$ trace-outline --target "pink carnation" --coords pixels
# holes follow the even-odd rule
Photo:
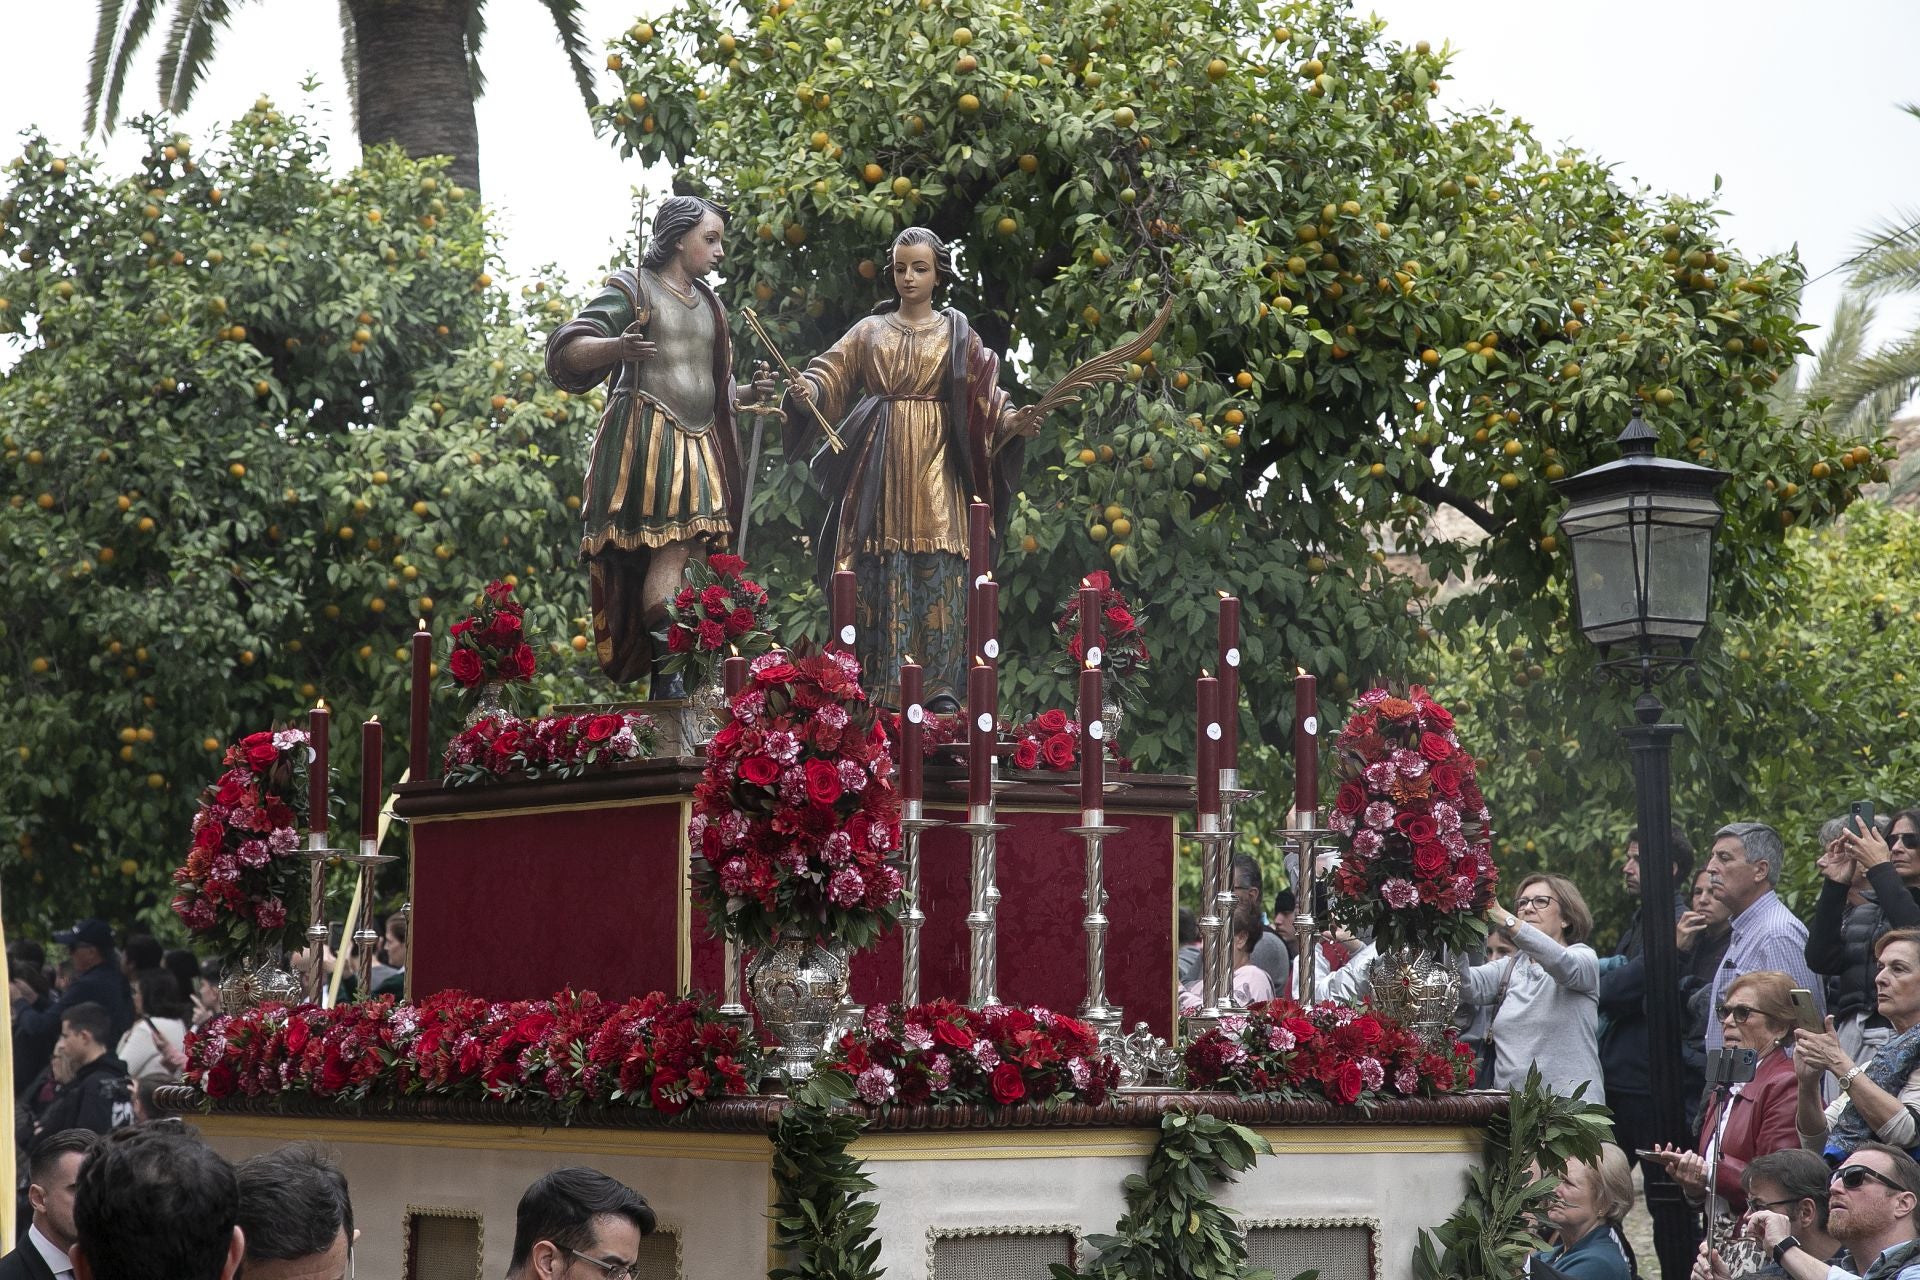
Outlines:
[[[1381,885],[1379,891],[1382,899],[1389,907],[1398,910],[1414,906],[1419,900],[1418,888],[1412,882],[1403,878],[1395,877],[1385,880]]]

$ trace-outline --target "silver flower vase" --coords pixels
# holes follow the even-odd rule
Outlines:
[[[221,1009],[224,1014],[234,1015],[264,1004],[275,1003],[291,1005],[299,1003],[302,995],[301,983],[293,974],[281,968],[271,960],[255,955],[230,962],[223,971],[218,987]]]
[[[1431,1048],[1439,1047],[1460,1001],[1460,976],[1438,956],[1424,949],[1398,947],[1381,950],[1371,969],[1372,1006],[1416,1035]]]
[[[718,733],[728,715],[728,704],[724,689],[720,667],[716,666],[710,676],[694,687],[689,694],[689,742],[706,744]]]
[[[485,719],[507,714],[505,702],[505,681],[489,680],[478,687],[473,704],[464,720],[465,727],[471,727]]]
[[[844,943],[784,935],[757,951],[747,967],[747,988],[764,1027],[777,1041],[773,1055],[773,1066],[795,1084],[807,1079],[828,1047],[835,1028],[837,1012],[850,985],[850,955]]]

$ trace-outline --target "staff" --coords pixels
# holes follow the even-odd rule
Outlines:
[[[742,308],[742,314],[748,325],[765,346],[778,365],[784,378],[790,383],[796,379],[797,375],[775,346],[752,308]],[[832,450],[837,453],[844,451],[845,445],[835,430],[809,396],[805,401],[824,433]]]

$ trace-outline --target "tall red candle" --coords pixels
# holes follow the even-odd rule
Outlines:
[[[908,655],[899,667],[901,726],[899,738],[899,766],[901,799],[917,801],[924,798],[923,767],[923,747],[925,712],[923,701],[923,668]]]
[[[976,496],[970,502],[968,513],[968,565],[965,597],[968,602],[968,654],[978,654],[985,636],[977,629],[977,622],[973,607],[975,586],[991,574],[991,507]]]
[[[729,701],[744,688],[748,675],[748,660],[736,651],[732,653],[724,660],[722,670],[722,685],[724,695]]]
[[[1000,644],[998,638],[998,623],[999,619],[998,598],[1000,585],[989,575],[975,586],[974,593],[979,640],[978,654],[994,664],[1000,655]]]
[[[1319,762],[1317,702],[1317,679],[1298,667],[1295,683],[1295,725],[1294,744],[1295,794],[1294,807],[1303,815],[1311,814],[1319,808],[1319,789],[1318,774]]]
[[[1216,815],[1220,812],[1219,751],[1221,734],[1218,717],[1219,705],[1219,681],[1203,671],[1196,683],[1197,725],[1196,778],[1197,808],[1199,813]]]
[[[430,692],[433,639],[424,619],[420,619],[412,639],[409,779],[414,782],[425,782],[430,776],[431,762]]]
[[[839,570],[832,575],[830,594],[830,633],[828,650],[841,649],[850,652],[854,651],[857,634],[855,617],[856,601],[856,574],[848,570]]]
[[[1102,671],[1092,663],[1084,663],[1080,672],[1078,714],[1080,725],[1080,802],[1082,810],[1104,810],[1104,758],[1106,729],[1101,721]]]
[[[988,806],[992,801],[991,768],[997,737],[995,728],[997,711],[997,670],[992,664],[976,659],[969,673],[967,706],[968,732],[969,806]]]
[[[378,834],[378,817],[383,793],[382,770],[382,726],[376,717],[363,723],[361,768],[362,776],[360,813],[361,821],[361,839],[366,840],[376,839]]]
[[[309,721],[310,746],[314,754],[309,766],[309,827],[312,832],[325,833],[329,826],[328,806],[330,793],[329,754],[330,714],[322,698],[310,712]]]
[[[1102,666],[1104,662],[1100,592],[1084,579],[1078,593],[1079,631],[1083,660],[1096,667]]]
[[[1222,590],[1220,601],[1218,651],[1222,736],[1220,753],[1221,769],[1238,770],[1239,707],[1240,625],[1241,601]]]

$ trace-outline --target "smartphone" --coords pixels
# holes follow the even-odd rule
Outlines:
[[[1824,1020],[1821,1018],[1812,992],[1806,989],[1795,988],[1789,993],[1796,1012],[1796,1022],[1798,1027],[1814,1032],[1824,1031]]]
[[[1660,1158],[1660,1153],[1646,1149],[1635,1149],[1634,1153],[1636,1157],[1643,1161],[1657,1162]]]
[[[1860,801],[1851,803],[1848,825],[1855,835],[1864,836],[1868,830],[1875,826],[1875,814],[1872,801]]]

